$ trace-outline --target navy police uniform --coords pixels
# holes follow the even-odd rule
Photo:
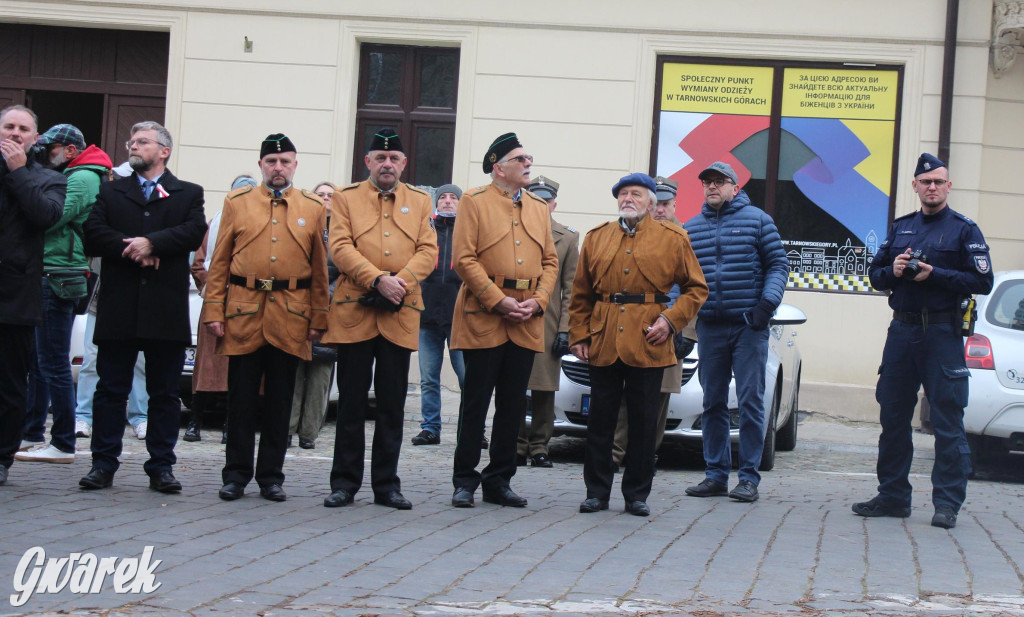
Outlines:
[[[889,305],[894,311],[882,357],[876,391],[882,428],[877,466],[880,496],[894,507],[910,507],[911,487],[908,479],[913,453],[911,421],[922,384],[931,407],[931,418],[935,439],[935,459],[932,476],[934,506],[948,505],[957,513],[965,498],[968,475],[971,469],[963,417],[968,398],[968,374],[964,354],[961,301],[972,294],[987,294],[994,284],[988,245],[976,223],[947,206],[930,216],[918,211],[896,219],[868,269],[873,288],[889,291]],[[922,251],[934,269],[928,278],[916,283],[909,274],[897,278],[892,270],[895,257],[909,249]]]

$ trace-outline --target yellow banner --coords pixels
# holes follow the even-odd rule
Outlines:
[[[828,69],[786,68],[784,72],[782,111],[784,117],[829,118],[866,120],[895,120],[897,95],[898,71]]]
[[[661,102],[661,111],[675,111],[755,116],[770,116],[773,72],[772,67],[664,63]]]

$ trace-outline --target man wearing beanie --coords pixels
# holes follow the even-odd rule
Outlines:
[[[452,506],[473,508],[475,488],[483,484],[483,501],[504,506],[523,507],[528,503],[511,489],[510,481],[516,472],[516,441],[526,406],[526,390],[535,354],[545,349],[543,312],[549,304],[558,271],[558,258],[551,233],[550,215],[546,202],[525,190],[530,183],[532,159],[513,132],[495,138],[484,156],[483,171],[491,175],[491,184],[465,192],[459,204],[459,221],[454,234],[454,263],[463,283],[455,308],[452,330],[452,348],[463,350],[466,368],[459,420],[459,432],[454,459]],[[480,438],[493,393],[495,408],[489,451],[490,462],[480,473],[476,469],[480,459]]]
[[[241,498],[248,482],[255,477],[263,499],[285,501],[283,465],[298,361],[312,359],[311,342],[321,337],[327,326],[328,296],[327,264],[325,240],[326,214],[323,202],[310,192],[293,187],[292,181],[297,167],[296,148],[288,137],[279,133],[268,136],[261,144],[259,165],[264,183],[257,188],[248,185],[231,191],[225,198],[217,236],[209,267],[201,322],[217,338],[216,353],[228,356],[228,403],[226,458],[219,497],[227,501]],[[264,386],[265,409],[262,420],[258,458],[253,466],[257,403],[261,380]]]
[[[952,188],[946,163],[926,152],[919,157],[912,186],[922,206],[919,210],[895,219],[887,237],[871,261],[868,272],[873,288],[889,292],[889,305],[893,311],[880,366],[875,398],[880,404],[881,433],[877,459],[878,495],[868,501],[852,505],[853,513],[866,517],[910,517],[912,488],[908,477],[913,457],[912,420],[921,385],[931,407],[931,421],[935,439],[935,454],[931,478],[934,513],[930,525],[945,529],[955,527],[971,470],[970,454],[963,420],[970,372],[965,363],[962,301],[974,294],[987,294],[993,289],[994,277],[987,243],[976,223],[948,207],[947,198]]]
[[[434,270],[422,284],[424,310],[421,316],[419,339],[419,360],[421,380],[421,432],[412,439],[412,445],[435,445],[440,443],[441,419],[440,377],[445,343],[448,342],[450,363],[457,376],[461,390],[463,386],[464,364],[462,352],[451,348],[451,325],[455,302],[462,280],[453,268],[452,241],[458,204],[463,192],[457,185],[447,184],[436,189],[435,212],[432,225],[437,235],[438,254]]]
[[[399,181],[408,160],[401,140],[393,129],[383,128],[374,135],[364,160],[370,176],[367,180],[340,188],[332,199],[330,238],[332,260],[341,273],[334,290],[329,330],[324,342],[338,343],[338,417],[333,463],[330,476],[331,493],[324,501],[325,508],[350,505],[363,482],[365,451],[365,424],[369,389],[373,380],[377,406],[371,457],[371,483],[375,504],[405,510],[413,506],[402,494],[397,469],[401,446],[411,352],[418,348],[420,317],[424,307],[420,284],[431,272],[438,257],[435,231],[430,227],[431,201],[427,192]]]
[[[622,397],[627,405],[629,454],[620,485],[627,513],[645,517],[651,513],[646,503],[652,486],[663,370],[676,362],[672,337],[692,319],[708,295],[708,288],[686,233],[676,225],[652,219],[649,214],[657,200],[654,180],[646,174],[635,173],[622,177],[611,190],[618,203],[619,220],[607,222],[591,230],[584,239],[572,291],[569,325],[570,348],[573,354],[590,365],[592,389],[584,466],[586,498],[580,505],[580,513],[594,513],[608,508],[613,478],[612,443]],[[669,309],[669,291],[677,283],[681,292]]]

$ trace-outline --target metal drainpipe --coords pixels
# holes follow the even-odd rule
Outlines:
[[[938,142],[938,157],[949,164],[954,78],[955,61],[956,53],[959,0],[947,0],[947,6],[942,79]]]

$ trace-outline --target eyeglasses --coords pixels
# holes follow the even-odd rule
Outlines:
[[[163,147],[167,147],[164,144],[158,141],[145,138],[139,138],[137,139],[131,139],[125,142],[125,146],[127,150],[131,150],[132,146],[137,144],[140,148],[145,147],[152,143],[155,143]]]
[[[948,180],[940,179],[923,179],[921,180],[917,180],[918,183],[926,188],[933,185],[937,188],[941,188],[945,186],[948,182]]]
[[[518,162],[521,164],[525,164],[526,162],[533,163],[534,159],[532,155],[525,154],[511,157],[500,163],[506,163],[514,161]]]
[[[701,182],[704,187],[714,186],[720,188],[726,184],[733,184],[732,179],[724,178],[717,178],[709,180],[702,179]]]

